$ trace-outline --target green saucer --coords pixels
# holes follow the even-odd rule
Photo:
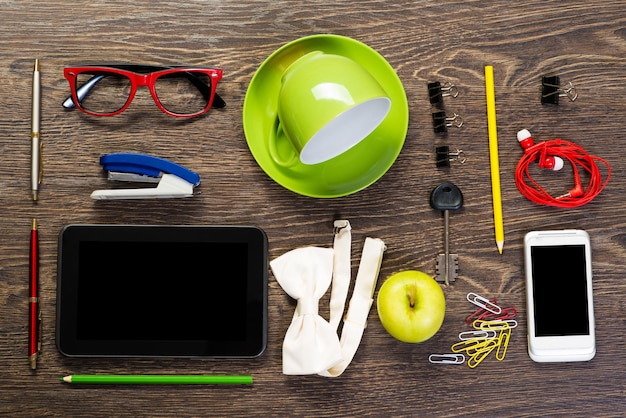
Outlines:
[[[248,87],[243,106],[243,126],[248,146],[254,158],[267,175],[283,187],[302,195],[320,198],[329,198],[345,196],[361,190],[372,184],[385,174],[395,161],[403,146],[408,128],[408,103],[402,83],[393,69],[383,57],[370,47],[353,39],[336,35],[313,35],[290,42],[272,53],[257,70]],[[383,122],[367,137],[348,151],[328,161],[313,165],[306,165],[299,162],[289,168],[278,165],[272,158],[269,151],[269,138],[273,136],[278,124],[277,105],[281,77],[285,69],[297,59],[312,51],[341,55],[350,58],[365,67],[381,85],[392,101],[391,109]]]

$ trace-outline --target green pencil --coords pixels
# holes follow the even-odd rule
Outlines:
[[[137,385],[141,384],[152,385],[170,385],[193,384],[252,384],[252,376],[238,376],[220,375],[216,376],[202,375],[71,375],[59,379],[61,381],[73,384],[104,384]]]

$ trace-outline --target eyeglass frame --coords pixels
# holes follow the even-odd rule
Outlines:
[[[63,107],[67,109],[77,108],[87,114],[94,116],[115,116],[125,111],[130,106],[138,88],[144,86],[148,88],[155,103],[160,110],[169,115],[182,118],[189,118],[199,116],[205,113],[211,108],[223,108],[227,104],[216,92],[217,83],[221,80],[223,73],[222,69],[198,67],[137,65],[131,64],[120,65],[114,64],[112,65],[88,65],[64,68],[64,76],[70,84],[71,95],[63,103]],[[80,104],[82,100],[97,83],[102,79],[102,75],[96,74],[81,86],[77,86],[77,76],[83,72],[99,71],[122,75],[131,82],[131,89],[124,105],[116,111],[103,113],[87,110]],[[155,83],[158,78],[167,75],[176,73],[188,73],[189,80],[198,88],[205,97],[209,94],[206,106],[200,111],[188,114],[176,113],[165,108],[158,97],[155,87]],[[209,92],[207,89],[208,85],[193,75],[194,71],[208,75],[211,82]]]

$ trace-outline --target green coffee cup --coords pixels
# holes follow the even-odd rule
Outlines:
[[[375,78],[362,66],[347,57],[314,51],[307,54],[297,60],[287,68],[282,76],[278,102],[278,122],[269,141],[270,156],[277,164],[288,167],[300,162],[307,165],[322,163],[346,152],[363,140],[380,125],[387,115],[391,107],[391,100]]]

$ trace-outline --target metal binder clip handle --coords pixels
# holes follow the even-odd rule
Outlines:
[[[455,98],[459,95],[459,91],[455,85],[449,82],[442,83],[438,81],[427,83],[427,85],[430,104],[440,104],[443,100],[443,96],[449,96]]]
[[[572,102],[576,100],[578,96],[576,89],[572,82],[568,82],[566,87],[562,87],[559,76],[542,76],[541,84],[542,82],[541,104],[548,104],[559,105],[559,97],[566,97]]]
[[[461,128],[464,122],[461,116],[455,113],[449,115],[442,111],[432,112],[433,127],[435,133],[443,133],[447,132],[448,127],[453,127]]]

